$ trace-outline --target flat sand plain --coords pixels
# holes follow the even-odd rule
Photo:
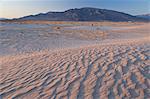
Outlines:
[[[5,99],[148,99],[150,96],[150,33],[150,24],[148,23],[116,22],[64,22],[32,21],[24,21],[22,22],[13,22],[1,23],[0,31],[1,39],[1,43],[0,70],[0,98]]]

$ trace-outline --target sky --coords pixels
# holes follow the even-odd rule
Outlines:
[[[123,12],[134,15],[145,14],[150,13],[150,0],[0,0],[0,18],[18,18],[24,16],[30,15],[34,15],[40,13],[45,13],[51,11],[64,11],[71,8],[77,8],[88,7],[92,7],[104,9],[116,10],[117,11]]]

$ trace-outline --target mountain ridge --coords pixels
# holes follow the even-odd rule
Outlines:
[[[137,17],[144,18],[150,20],[150,13],[147,14],[137,15]]]
[[[59,12],[50,12],[52,11],[45,13],[41,13],[34,15],[33,15],[26,16],[19,18],[13,20],[36,20],[57,21],[116,21],[114,22],[123,21],[147,21],[147,19],[135,16],[125,13],[117,11],[111,10],[103,9],[88,7],[83,7],[85,8],[80,8],[70,9],[65,11]]]
[[[0,18],[0,20],[8,20],[5,18]]]

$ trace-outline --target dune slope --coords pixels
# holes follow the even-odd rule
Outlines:
[[[4,99],[68,99],[104,99],[109,98],[107,99],[120,98],[133,98],[133,99],[137,98],[141,99],[145,98],[145,99],[149,97],[150,79],[149,73],[150,55],[150,43],[149,39],[143,39],[139,40],[128,40],[120,42],[112,43],[105,45],[96,45],[85,47],[73,49],[66,49],[60,50],[53,52],[47,50],[39,52],[35,52],[28,54],[0,57],[1,64],[0,73],[0,96]]]

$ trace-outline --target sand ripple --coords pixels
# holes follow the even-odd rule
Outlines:
[[[5,99],[108,99],[130,99],[128,98],[136,99],[134,98],[142,99],[150,97],[149,87],[150,89],[150,71],[149,67],[150,63],[150,44],[144,43],[131,43],[107,45],[108,46],[102,45],[97,45],[89,47],[73,49],[67,49],[59,51],[53,52],[46,51],[40,52],[36,52],[31,54],[25,55],[7,56],[1,58],[0,79],[0,96]]]

